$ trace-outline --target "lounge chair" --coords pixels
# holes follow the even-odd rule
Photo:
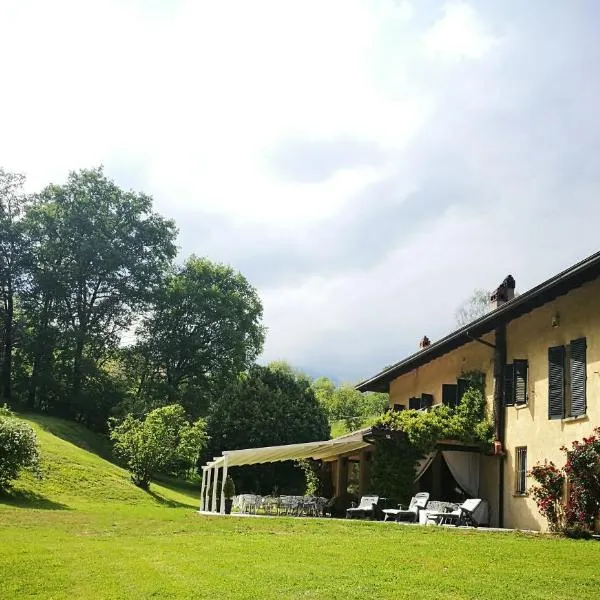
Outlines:
[[[420,492],[413,497],[410,502],[408,508],[403,508],[400,504],[398,509],[384,509],[383,512],[385,516],[383,521],[394,520],[399,521],[406,520],[413,522],[419,522],[419,512],[421,509],[425,509],[429,500],[429,493],[425,492]]]
[[[378,515],[378,508],[379,496],[363,496],[358,507],[350,508],[346,509],[346,518],[376,518]]]
[[[488,524],[488,504],[486,500],[480,499],[468,499],[455,510],[448,512],[440,512],[428,513],[427,517],[438,525],[449,524],[453,524],[457,526],[472,526],[476,527]]]

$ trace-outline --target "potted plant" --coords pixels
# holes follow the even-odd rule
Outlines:
[[[228,475],[225,481],[224,485],[223,490],[225,501],[225,514],[231,514],[232,507],[233,503],[233,498],[235,495],[235,485],[233,479]]]

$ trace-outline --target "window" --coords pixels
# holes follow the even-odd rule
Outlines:
[[[514,359],[513,363],[505,365],[504,370],[504,406],[521,405],[527,404],[528,399],[528,361],[521,359]]]
[[[527,461],[527,447],[518,447],[515,449],[516,459],[516,473],[515,494],[526,494]]]
[[[468,390],[471,385],[471,380],[464,378],[458,378],[455,384],[442,384],[442,404],[452,408],[458,406],[465,392]]]
[[[423,393],[420,397],[413,397],[409,398],[409,409],[413,409],[418,410],[429,408],[433,405],[434,395],[430,394]]]
[[[406,406],[401,404],[394,404],[392,408],[393,411],[398,412],[405,410]]]
[[[442,384],[442,404],[449,407],[455,407],[457,404],[457,394],[458,390],[456,384]]]
[[[552,347],[548,349],[548,419],[554,419],[582,416],[586,414],[586,338],[580,338],[570,342],[567,346]]]

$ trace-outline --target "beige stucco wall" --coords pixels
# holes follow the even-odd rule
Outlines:
[[[561,467],[564,463],[564,456],[559,447],[590,434],[594,426],[600,426],[600,280],[595,280],[529,313],[510,323],[507,328],[507,362],[516,359],[527,359],[529,363],[528,392],[529,396],[528,404],[522,407],[510,407],[506,408],[505,513],[505,527],[545,529],[546,525],[531,497],[515,497],[515,447],[526,446],[528,468],[545,459],[551,460]],[[579,337],[587,337],[587,416],[578,419],[548,420],[548,347],[566,344]],[[552,327],[552,317],[559,313],[559,327]],[[528,485],[534,483],[528,479]]]
[[[442,394],[442,385],[456,383],[456,379],[464,372],[475,370],[482,371],[486,376],[486,396],[490,407],[492,406],[493,390],[493,349],[478,342],[474,341],[393,380],[390,386],[390,406],[397,404],[408,406],[408,398],[427,393],[434,395],[434,404],[441,404]],[[481,338],[493,344],[493,335],[489,335]]]

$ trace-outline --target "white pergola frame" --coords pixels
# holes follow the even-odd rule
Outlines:
[[[229,467],[312,458],[316,460],[331,460],[339,456],[360,450],[371,445],[363,440],[363,434],[369,429],[367,428],[334,439],[296,444],[224,451],[221,456],[215,457],[202,467],[201,497],[199,511],[217,513],[217,487],[220,482],[220,513],[224,513],[225,509],[224,485]],[[212,481],[212,497],[209,496]],[[219,469],[223,470],[219,479]]]

